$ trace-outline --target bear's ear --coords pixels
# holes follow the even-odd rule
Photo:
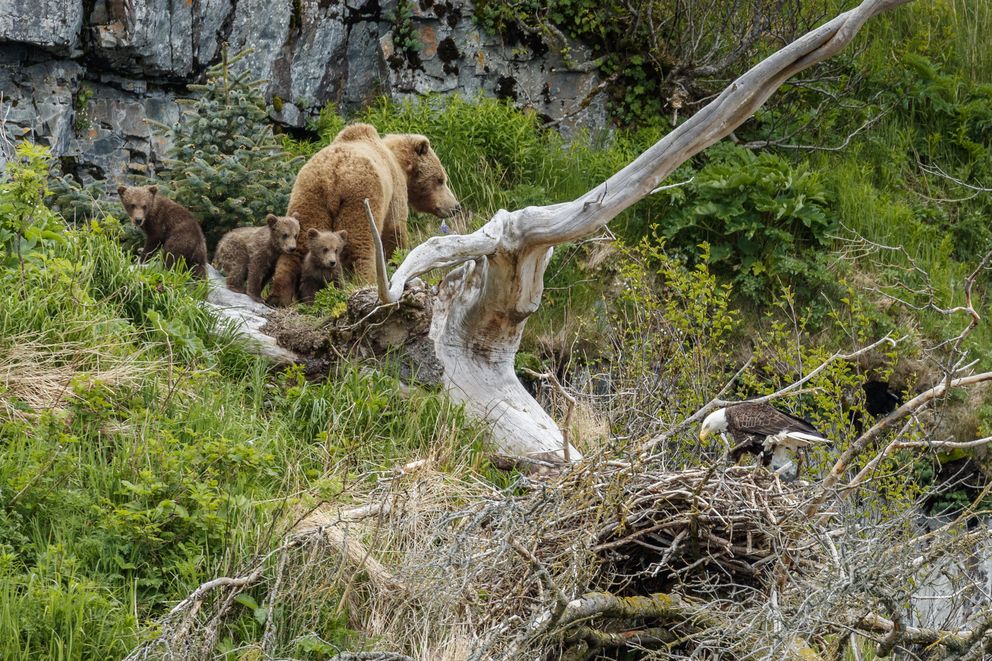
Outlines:
[[[269,228],[274,228],[278,221],[278,217],[271,213],[266,216],[266,222]]]
[[[156,185],[153,185],[149,186],[148,190],[153,196],[157,194],[158,190],[158,186]]]
[[[424,136],[417,136],[415,139],[415,153],[420,156],[425,156],[428,152],[430,148],[430,143],[428,138]]]
[[[310,228],[307,233],[307,236],[309,240],[315,239],[319,235],[319,231],[315,228]]]
[[[336,233],[342,242],[346,242],[348,237],[348,232],[345,230],[341,230]]]
[[[119,185],[117,189],[118,195],[122,197],[123,197],[127,189],[127,187],[123,185]]]

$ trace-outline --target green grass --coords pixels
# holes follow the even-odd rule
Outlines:
[[[0,391],[0,495],[0,660],[119,658],[149,631],[146,623],[202,581],[230,571],[276,542],[300,513],[322,501],[347,502],[350,485],[374,478],[375,472],[418,457],[431,457],[442,470],[488,472],[479,432],[445,396],[414,387],[403,397],[394,377],[345,365],[328,383],[307,383],[297,371],[273,373],[265,363],[243,352],[200,304],[202,285],[181,274],[133,267],[132,259],[119,248],[114,224],[71,233],[63,245],[46,256],[46,267],[0,273],[0,360],[9,385]]]

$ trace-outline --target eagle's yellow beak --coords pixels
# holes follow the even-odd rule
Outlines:
[[[708,429],[704,427],[700,429],[699,436],[699,441],[703,441],[708,437],[710,433]]]

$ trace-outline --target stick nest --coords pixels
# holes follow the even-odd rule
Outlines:
[[[267,585],[267,603],[286,601],[288,595],[338,594],[342,576],[350,576],[343,603],[349,604],[350,624],[383,647],[420,659],[513,659],[612,646],[667,644],[684,652],[707,631],[720,629],[734,611],[764,600],[776,567],[816,566],[819,545],[808,543],[811,528],[801,515],[800,492],[783,485],[765,471],[746,468],[670,471],[636,468],[616,462],[581,466],[541,483],[524,477],[513,489],[501,491],[477,481],[467,483],[424,466],[383,478],[368,497],[375,514],[344,525],[340,514],[328,513],[319,525],[311,523],[272,557],[272,567],[252,566],[241,574],[251,579],[235,589]],[[216,638],[236,593],[227,588],[220,594],[198,597],[163,625],[169,633],[130,658],[184,658],[161,650],[204,649]],[[301,622],[283,621],[265,625],[272,634],[263,646],[269,652],[300,635]]]

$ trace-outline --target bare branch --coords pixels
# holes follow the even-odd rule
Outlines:
[[[839,145],[826,147],[818,145],[811,145],[791,144],[778,140],[767,140],[753,141],[743,144],[742,146],[750,149],[763,148],[772,146],[777,148],[810,151],[838,152],[843,150],[849,146],[851,142],[856,136],[865,131],[875,124],[891,110],[891,107],[883,110],[867,120],[858,128],[846,136],[846,137]]]
[[[988,187],[981,185],[970,184],[952,176],[947,173],[937,165],[928,166],[917,160],[917,163],[921,170],[927,174],[945,179],[957,185],[976,192],[977,193],[985,193],[992,192],[992,187]]]
[[[821,484],[819,493],[806,508],[806,516],[813,516],[819,509],[830,493],[833,487],[838,483],[853,459],[866,449],[886,431],[903,418],[918,410],[936,398],[942,396],[954,388],[967,386],[992,380],[992,371],[955,379],[948,382],[944,382],[916,396],[877,422],[867,431],[849,445],[836,462],[830,472]],[[865,477],[859,474],[849,487],[855,486]],[[846,488],[842,493],[849,492]]]

